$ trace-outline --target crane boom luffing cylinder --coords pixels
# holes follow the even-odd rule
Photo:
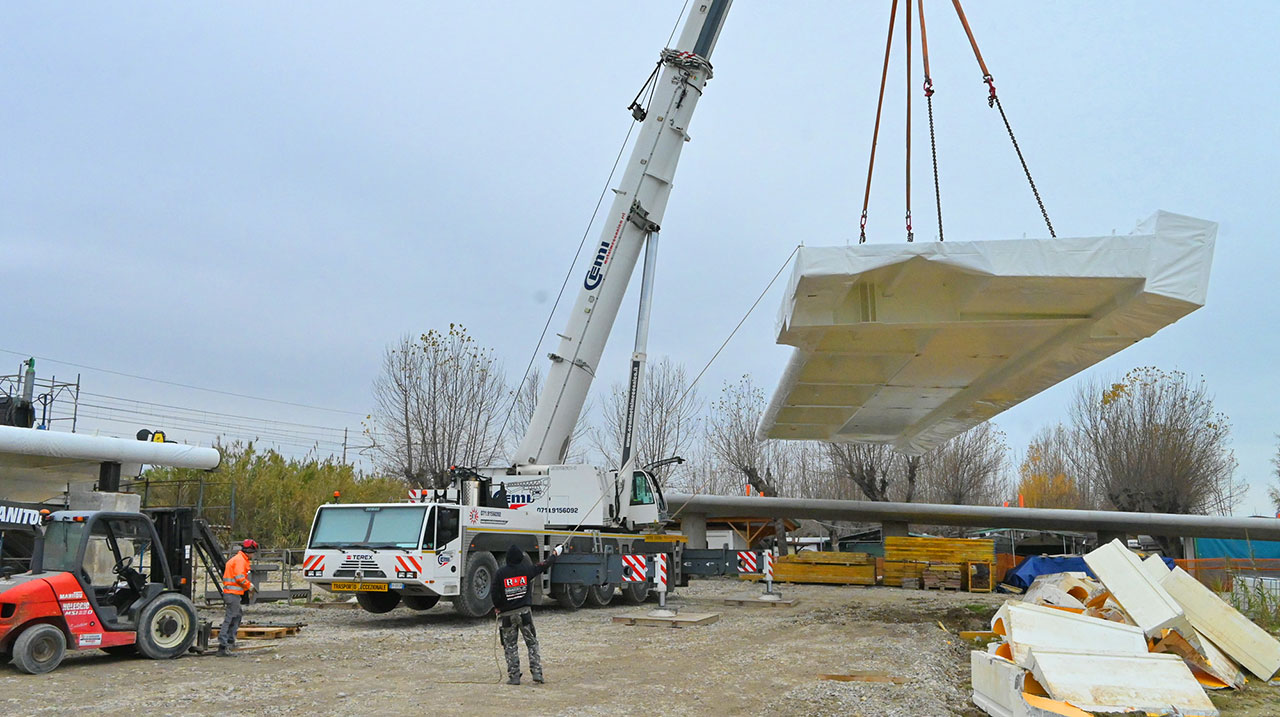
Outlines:
[[[511,462],[517,465],[562,463],[607,340],[646,238],[658,229],[664,213],[682,146],[689,138],[686,128],[712,70],[709,60],[732,0],[713,0],[694,4],[676,46],[662,51],[662,69],[646,115],[641,113],[643,124],[602,229],[575,304],[557,350],[549,356],[552,363],[529,426]]]

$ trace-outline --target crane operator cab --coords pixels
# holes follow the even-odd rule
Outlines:
[[[628,509],[624,513],[630,529],[638,526],[663,522],[668,516],[667,507],[657,480],[651,473],[643,470],[634,470],[632,476]]]

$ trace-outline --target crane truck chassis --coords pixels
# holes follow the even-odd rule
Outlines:
[[[535,562],[546,559],[555,546],[564,544],[565,551],[533,587],[536,604],[546,595],[568,609],[609,605],[617,592],[629,604],[641,604],[655,584],[655,557],[665,555],[670,586],[685,586],[691,577],[734,575],[748,571],[742,553],[755,552],[752,566],[764,563],[758,551],[686,548],[683,534],[629,532],[636,515],[653,515],[647,523],[660,524],[666,510],[651,474],[636,470],[627,482],[618,480],[615,472],[599,472],[598,479],[616,481],[617,490],[605,489],[598,495],[624,498],[604,509],[584,508],[571,497],[585,494],[552,488],[554,478],[541,479],[548,487],[532,503],[503,503],[502,494],[521,500],[535,496],[510,491],[529,488],[530,482],[514,475],[511,489],[502,481],[494,493],[493,480],[468,470],[469,479],[456,481],[457,487],[427,493],[425,502],[322,505],[316,512],[302,566],[305,580],[333,593],[354,593],[359,606],[371,613],[387,613],[402,603],[413,610],[428,610],[446,597],[461,616],[480,617],[492,611],[491,580],[513,544]],[[558,516],[612,515],[611,526],[596,524],[586,529],[558,522]],[[646,569],[642,577],[624,563],[624,555],[643,555]],[[581,475],[587,466],[543,466],[552,477],[560,473]]]

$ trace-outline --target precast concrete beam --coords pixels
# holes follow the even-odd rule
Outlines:
[[[666,499],[671,512],[697,513],[710,517],[755,517],[829,520],[884,523],[893,521],[926,525],[948,525],[987,528],[1015,528],[1191,537],[1229,538],[1280,541],[1280,519],[1085,510],[1051,509],[838,500],[669,494]]]

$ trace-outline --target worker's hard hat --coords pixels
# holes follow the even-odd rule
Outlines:
[[[258,543],[252,539],[245,539],[242,544],[241,549],[246,552],[256,552],[259,547]]]

